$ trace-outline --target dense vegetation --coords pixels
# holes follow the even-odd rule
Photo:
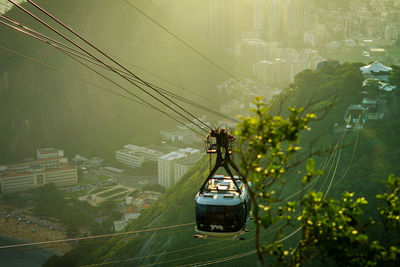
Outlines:
[[[398,151],[398,121],[394,118],[400,114],[397,95],[381,95],[388,100],[388,111],[383,121],[368,122],[362,130],[348,133],[344,138],[338,139],[333,134],[333,123],[344,125],[343,115],[348,104],[360,104],[363,78],[358,69],[360,64],[346,64],[335,67],[329,65],[317,71],[309,70],[298,75],[294,83],[279,97],[268,111],[286,117],[289,113],[285,106],[306,106],[305,112],[315,112],[318,118],[309,123],[311,131],[300,134],[300,144],[302,148],[295,160],[304,160],[312,153],[316,165],[308,163],[313,179],[303,186],[301,180],[305,174],[305,164],[296,167],[282,178],[284,187],[276,201],[291,197],[291,204],[300,203],[300,194],[293,195],[303,188],[308,188],[304,192],[303,210],[319,201],[320,193],[305,193],[311,188],[325,192],[330,188],[328,197],[320,201],[321,213],[312,219],[320,220],[319,216],[325,212],[330,213],[351,204],[355,224],[346,224],[346,229],[351,232],[356,229],[358,238],[347,244],[354,246],[368,247],[377,251],[386,252],[379,247],[370,247],[372,241],[379,239],[380,226],[372,226],[364,230],[363,226],[371,216],[375,222],[381,222],[377,213],[378,205],[385,203],[385,196],[377,200],[375,196],[384,192],[379,183],[391,173],[398,174],[400,171],[397,163],[400,158]],[[217,241],[192,239],[193,226],[186,226],[175,230],[165,230],[156,232],[151,235],[139,234],[121,239],[111,239],[98,249],[90,249],[88,244],[83,243],[75,250],[61,258],[54,258],[49,262],[49,266],[71,264],[74,257],[73,265],[108,262],[118,265],[159,263],[180,264],[210,260],[231,256],[254,249],[254,232],[245,235],[246,240],[237,241],[223,240]],[[173,225],[194,221],[194,206],[193,199],[208,170],[207,162],[203,161],[183,177],[179,183],[167,191],[163,198],[148,210],[136,221],[129,226],[128,230],[152,228],[162,226]],[[294,248],[302,236],[299,231],[284,243],[288,248],[279,247],[279,243],[271,251],[275,259],[287,259],[290,247]],[[219,264],[229,266],[240,266],[249,262],[257,263],[257,257],[253,254],[248,256]],[[321,257],[327,253],[328,247],[318,246],[322,250],[302,250],[308,255],[313,255],[312,261],[322,261]],[[271,229],[260,230],[260,239],[262,243],[272,242]],[[291,225],[298,226],[302,219],[298,220],[299,213],[291,215]],[[298,207],[281,206],[287,211],[291,208],[299,211]],[[328,237],[314,236],[319,240],[329,241]],[[341,148],[340,156],[334,152],[334,147]],[[356,192],[355,196],[351,194],[342,195],[343,191]],[[318,175],[317,169],[324,169],[324,175]],[[290,228],[281,230],[284,235],[290,232]],[[177,251],[173,253],[158,254],[166,251]],[[265,257],[265,262],[271,262],[272,258]],[[310,226],[303,231],[314,231]],[[254,230],[254,225],[252,221],[249,229]],[[392,188],[385,192],[390,196]],[[142,258],[143,255],[155,255]],[[392,181],[397,181],[393,176]],[[273,224],[272,229],[277,229]],[[78,255],[90,255],[84,257]],[[279,239],[280,235],[274,236]]]

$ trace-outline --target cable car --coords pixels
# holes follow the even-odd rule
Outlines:
[[[200,233],[203,238],[210,236],[236,236],[244,232],[250,217],[249,215],[251,207],[251,203],[247,188],[245,184],[238,175],[233,175],[229,167],[230,165],[239,175],[240,171],[230,158],[232,151],[231,147],[236,138],[231,135],[224,129],[214,129],[206,136],[206,149],[208,153],[217,155],[215,164],[196,196],[196,232]],[[224,168],[228,176],[220,175],[215,175],[219,168]]]
[[[240,189],[239,193],[230,176],[216,175],[208,181],[203,191],[198,193],[196,196],[196,231],[204,236],[236,236],[242,233],[245,229],[249,220],[249,214],[251,206],[251,202],[246,187],[237,175],[233,177],[237,185]]]

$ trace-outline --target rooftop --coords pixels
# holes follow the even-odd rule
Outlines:
[[[373,72],[387,72],[392,71],[392,68],[386,66],[379,62],[376,61],[371,64],[361,67],[360,68],[361,72],[364,74],[370,74]]]
[[[37,152],[41,154],[47,154],[58,153],[59,151],[59,150],[52,148],[43,148],[41,149],[37,149]]]

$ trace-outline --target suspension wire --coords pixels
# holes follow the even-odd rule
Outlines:
[[[320,174],[312,181],[308,183],[309,184],[305,186],[304,189],[301,189],[289,196],[281,200],[282,201],[286,201],[293,198],[300,193],[305,190],[309,187],[313,188],[322,175]],[[323,171],[326,169],[333,157],[336,152],[336,150],[335,149],[331,156],[328,153],[328,155],[323,162],[321,162],[320,166],[322,166],[321,170]],[[280,204],[277,202],[270,206],[273,207]]]
[[[220,259],[212,260],[203,262],[187,264],[183,265],[179,265],[179,267],[188,266],[204,266],[219,263],[236,259],[251,255],[256,254],[256,250],[252,250],[236,255]],[[88,265],[84,265],[85,267],[92,266],[96,266],[112,264],[125,262],[138,260],[155,256],[159,256],[166,255],[172,253],[177,253],[182,250],[178,250],[169,252],[136,257],[118,260],[115,260],[107,262],[99,263]],[[209,251],[204,252],[179,258],[172,259],[145,265],[142,266],[151,266],[164,264],[182,260],[198,256],[204,255],[209,253]],[[281,243],[295,235],[299,231],[304,227],[301,225],[293,231],[284,237],[275,242]],[[254,237],[240,243],[220,249],[216,251],[222,251],[238,246],[242,245],[255,239]],[[326,159],[324,164],[325,168],[328,166],[330,161],[332,160],[333,156],[328,156]],[[275,226],[267,230],[263,235],[275,230],[279,226]],[[198,248],[196,246],[188,248],[186,250]],[[337,150],[337,143],[333,154],[335,154]],[[328,188],[325,193],[329,192],[330,188]],[[211,243],[206,245],[212,245]]]
[[[145,73],[157,78],[170,84],[177,88],[178,88],[184,91],[185,92],[189,92],[194,95],[217,105],[221,104],[217,102],[210,98],[206,97],[203,95],[198,93],[194,90],[191,90],[185,87],[167,79],[159,75],[153,73],[143,68],[133,64],[126,60],[122,58],[119,58],[119,61],[120,60],[127,63],[129,65],[140,70]],[[235,111],[234,109],[228,108],[231,111]]]
[[[168,235],[173,234],[186,232],[190,230],[191,232],[193,228],[189,228],[187,229],[180,230],[161,232],[162,233],[155,232],[157,233],[152,233],[140,234],[140,236],[131,236],[113,237],[112,240],[115,241],[122,241],[120,240],[129,241],[135,239],[142,239],[151,237],[156,236]],[[54,243],[56,244],[41,245],[30,247],[26,247],[14,249],[8,249],[0,250],[0,254],[3,253],[17,252],[26,251],[31,251],[44,249],[48,248],[52,248],[64,246],[66,245],[62,243]],[[79,242],[79,245],[84,246],[85,246],[102,243],[107,242],[111,240],[111,238],[107,240],[102,239],[102,240],[97,239],[89,241],[83,241],[82,243],[78,241],[73,241],[75,242]]]
[[[178,36],[170,30],[165,27],[161,24],[141,10],[133,4],[127,0],[122,0],[126,3],[131,7],[158,26],[171,35],[177,40],[189,48],[193,51],[198,55],[223,72],[239,84],[243,88],[245,87],[235,76],[220,66],[208,57],[203,54],[191,45]],[[31,2],[30,0],[27,1]]]
[[[337,159],[336,164],[334,171],[332,175],[332,177],[328,186],[328,188],[323,198],[324,199],[326,198],[328,194],[331,187],[333,181],[336,175],[336,173],[340,159],[341,155],[342,149],[340,149],[339,152]]]
[[[110,69],[98,63],[91,57],[65,44],[45,35],[30,28],[6,16],[0,12],[0,18],[4,19],[22,28],[35,35],[39,36],[65,48],[74,52],[70,52],[70,53],[101,68],[108,70]],[[230,121],[239,122],[239,120],[230,117],[224,114],[217,111],[195,102],[173,93],[156,85],[148,83],[159,90],[164,93],[181,101],[213,114],[222,118],[230,120]],[[138,80],[128,73],[120,69],[109,66],[122,74],[126,75],[125,77],[129,79],[133,79],[134,81],[146,86],[146,84]],[[42,39],[39,40],[43,41]]]
[[[2,2],[0,2],[0,4],[9,8],[12,8],[12,5],[8,5]]]
[[[39,32],[32,29],[20,23],[9,17],[3,13],[0,12],[0,18],[1,18],[22,28],[35,35],[39,36],[52,42],[59,45],[80,55],[87,58],[91,58],[91,59],[95,60],[95,58],[79,51],[79,50],[73,48],[57,40]]]
[[[65,71],[45,63],[38,60],[34,58],[27,56],[4,46],[0,44],[0,48],[5,50],[16,55],[20,56],[37,64],[41,65],[54,71],[56,71],[70,77],[90,85],[98,88],[109,93],[113,94],[126,99],[134,103],[139,104],[145,106],[149,108],[153,108],[152,107],[144,103],[128,97],[127,96],[111,90],[107,88],[100,85],[94,83],[88,80],[82,78],[74,74]],[[171,116],[176,118],[177,119],[176,115],[165,112],[166,113],[167,113],[169,117]],[[194,129],[187,127],[191,130],[194,131],[199,134],[201,134],[201,133],[194,130]]]
[[[195,263],[191,264],[179,265],[180,266],[200,266],[213,264],[235,259],[250,255],[256,253],[256,250],[251,250],[251,251],[240,254],[226,258],[209,261],[201,263]],[[155,256],[167,255],[168,254],[177,252],[179,251],[173,251],[169,253],[169,252],[143,256],[111,261],[107,262],[99,263],[88,265],[84,265],[85,267],[92,266],[96,266],[112,264],[125,262],[138,260]],[[179,258],[154,263],[145,265],[143,266],[150,266],[159,265],[172,262],[207,254],[210,252],[208,251],[204,252]],[[276,242],[282,242],[289,238],[301,230],[303,226],[300,226],[292,232],[287,235]],[[254,237],[241,243],[236,245],[225,247],[222,249],[216,251],[221,251],[229,249],[233,247],[239,246],[251,241],[255,239]],[[326,169],[333,157],[328,155],[326,158],[324,165]],[[275,226],[267,230],[263,235],[275,230],[279,226]],[[335,148],[334,153],[337,151]],[[194,249],[197,247],[191,247]]]
[[[42,38],[34,35],[21,29],[0,20],[0,23],[5,25],[15,30],[34,38],[44,42],[52,46],[57,49],[61,52],[70,57],[82,65],[86,67],[102,77],[111,83],[115,85],[134,97],[140,100],[145,103],[145,105],[154,109],[169,117],[179,123],[198,134],[203,135],[200,132],[190,127],[184,123],[174,116],[149,103],[149,102],[138,96],[134,94],[129,90],[123,87],[119,84],[113,81],[104,75],[100,73],[86,64],[77,59],[67,51],[64,49],[55,45],[49,41]],[[115,93],[121,96],[123,96],[117,93]],[[105,90],[108,91],[110,90]]]
[[[158,94],[180,109],[193,118],[203,124],[207,129],[209,126],[185,109],[166,96],[136,75],[112,58],[107,54],[98,48],[61,21],[31,0],[28,0],[28,2],[52,19],[83,41],[88,45],[104,56],[115,64],[146,84],[146,86],[150,88]],[[50,29],[54,32],[61,36],[69,42],[77,47],[86,53],[93,56],[92,54],[72,40],[53,27],[48,24],[35,15],[31,12],[27,10],[13,0],[7,0],[17,6],[20,9]],[[156,96],[152,94],[142,87],[132,82],[128,79],[111,68],[109,68],[110,70],[129,82],[165,106],[181,116],[198,127],[205,132],[209,132],[180,112],[173,108]],[[108,65],[96,57],[96,61],[108,67]]]
[[[109,234],[97,235],[82,237],[65,239],[57,240],[45,241],[39,242],[35,242],[19,244],[0,246],[0,249],[4,249],[20,247],[32,246],[41,245],[45,245],[57,243],[62,243],[74,241],[90,240],[92,239],[108,237],[119,236],[135,234],[140,233],[157,231],[167,229],[182,227],[196,224],[192,222],[191,223],[187,223],[167,226],[155,228],[138,230],[118,233],[113,233]]]
[[[327,175],[326,175],[324,180],[321,186],[319,187],[322,188],[323,188],[325,184],[330,176],[334,165],[335,160],[337,160],[337,154],[338,156],[337,150],[339,142],[338,141],[335,145],[334,152],[332,156],[333,156],[333,161],[330,167]]]
[[[6,47],[0,44],[0,48],[14,54],[19,56],[50,69],[66,75],[70,77],[90,85],[96,87],[105,91],[116,95],[124,98],[135,103],[149,107],[144,103],[133,99],[128,97],[127,96],[113,91],[107,88],[100,85],[94,83],[90,81],[77,76],[77,75],[70,73],[55,67],[31,57],[25,55],[21,53]],[[0,23],[2,23],[1,20]]]
[[[100,263],[90,264],[86,265],[82,265],[79,267],[86,267],[103,265],[107,265],[116,263],[120,263],[124,262],[133,261],[159,256],[165,256],[165,255],[177,253],[185,251],[204,247],[208,247],[208,246],[217,244],[227,240],[229,239],[224,239],[220,240],[211,242],[213,243],[208,243],[200,245],[190,247],[176,250],[172,251],[164,252],[143,256],[135,257],[126,259],[111,261]]]
[[[52,38],[34,30],[14,20],[3,13],[0,12],[1,16],[0,17],[12,23],[21,27],[30,32],[47,39],[57,44],[78,54],[82,57],[89,58],[95,60],[95,58],[79,51],[67,45]],[[181,85],[177,84],[151,72],[144,69],[136,65],[132,64],[128,61],[123,59],[119,59],[124,61],[128,64],[146,73],[170,84],[185,91],[189,91],[191,93],[208,101],[219,104],[213,100],[195,92],[194,90],[190,90],[181,86]],[[220,113],[219,117],[221,116],[229,120],[239,122],[238,120],[229,117],[224,114]],[[124,71],[116,68],[113,68],[121,73],[133,76]],[[153,84],[148,83],[160,90],[168,91],[159,87],[158,87]],[[99,66],[101,65],[92,61],[90,62]],[[191,101],[195,104],[201,106],[201,105]],[[101,66],[102,68],[106,68],[105,66]],[[179,95],[173,94],[177,97]],[[213,111],[212,113],[216,112],[217,111]],[[140,83],[143,84],[145,83]],[[189,101],[191,100],[186,100]],[[208,109],[211,110],[213,109]]]
[[[341,178],[335,183],[337,183],[341,182],[343,178],[345,178],[352,165],[352,164],[356,150],[357,149],[359,133],[359,129],[357,126],[357,132],[356,137],[355,144],[353,148],[351,159],[349,164],[345,172]]]
[[[255,254],[258,252],[255,250],[251,250],[240,254],[228,257],[219,259],[206,261],[202,262],[194,263],[183,265],[179,265],[179,267],[198,266],[205,266],[213,264],[220,263],[228,261],[233,260],[251,255]],[[280,243],[288,239],[293,236],[304,227],[301,224],[299,227],[289,234],[275,242]],[[330,190],[330,185],[325,192],[324,199],[325,199]],[[339,142],[339,140],[336,144],[335,149],[335,153],[337,150],[337,146]],[[336,175],[333,175],[331,180],[332,182],[335,176]],[[337,167],[338,161],[336,163],[336,169],[338,168]],[[343,139],[343,138],[345,134],[344,133],[341,139]],[[272,244],[267,247],[267,248],[272,246]],[[341,157],[339,155],[338,159]],[[336,170],[335,171],[336,174]]]

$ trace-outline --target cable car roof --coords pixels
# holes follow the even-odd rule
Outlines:
[[[229,176],[220,175],[216,175],[211,179],[210,179],[203,193],[197,195],[196,200],[198,204],[209,205],[226,205],[231,206],[240,204],[243,200],[243,196],[240,196],[233,182]],[[234,177],[237,184],[241,189],[245,186],[238,176],[235,175]]]

